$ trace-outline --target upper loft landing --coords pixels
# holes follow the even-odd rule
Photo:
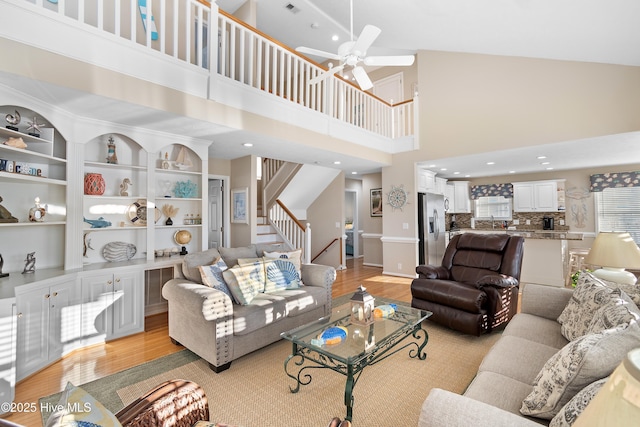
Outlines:
[[[148,102],[151,107],[195,119],[200,123],[197,135],[184,135],[211,140],[223,131],[243,130],[243,121],[225,114],[203,114],[191,107],[181,110],[177,107],[187,99],[199,99],[264,117],[338,140],[346,141],[387,155],[416,149],[417,98],[392,105],[336,76],[311,85],[309,81],[327,69],[246,24],[218,9],[216,4],[198,0],[123,0],[119,2],[71,0],[0,0],[0,41],[9,46],[25,46],[54,56],[49,70],[24,69],[29,66],[3,61],[0,70],[136,104]],[[133,99],[130,91],[149,83],[167,89],[176,101]],[[97,76],[83,76],[92,83],[69,79],[54,80],[61,70],[55,70],[56,64],[81,63],[80,69],[88,69]],[[134,79],[105,88],[93,81],[102,72],[114,73],[124,80]]]

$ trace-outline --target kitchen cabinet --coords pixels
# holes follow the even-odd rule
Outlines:
[[[15,369],[16,359],[16,314],[15,301],[12,297],[5,299],[0,299],[0,337],[3,344],[0,347],[0,416],[9,412],[7,405],[14,401],[15,389],[16,373]]]
[[[538,181],[536,182],[529,182],[513,183],[514,198],[513,203],[513,208],[514,212],[554,212],[558,211],[558,187],[556,181]]]
[[[429,170],[418,168],[418,182],[417,184],[418,192],[426,192],[431,193],[440,194],[444,195],[446,191],[447,180],[443,178],[437,177],[435,172]]]
[[[469,188],[468,181],[453,181],[447,183],[445,193],[446,198],[449,202],[449,208],[448,213],[471,213],[471,203],[469,197]]]
[[[46,284],[34,287],[16,288],[17,327],[17,378],[20,380],[56,360],[73,349],[77,343],[80,336],[79,323],[79,313],[77,284],[75,279],[64,279],[59,282]]]
[[[141,272],[137,271],[130,272],[101,273],[81,278],[81,295],[82,303],[81,326],[84,346],[113,339],[134,333],[144,331],[144,285]]]

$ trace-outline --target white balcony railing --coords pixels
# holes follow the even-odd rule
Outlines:
[[[44,14],[55,14],[58,20],[72,25],[87,25],[121,39],[157,51],[182,63],[208,70],[210,79],[227,78],[284,99],[349,124],[389,138],[399,138],[415,135],[415,101],[411,100],[392,105],[366,92],[336,75],[317,84],[310,85],[308,81],[326,69],[232,16],[217,10],[217,6],[203,0],[60,0],[53,2],[46,0],[23,0],[35,6]]]

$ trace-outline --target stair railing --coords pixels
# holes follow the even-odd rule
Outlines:
[[[291,248],[303,248],[303,259],[305,263],[311,263],[310,251],[311,247],[311,228],[309,223],[305,224],[298,220],[292,212],[278,199],[274,205],[269,210],[268,217],[268,221],[274,228],[278,234]]]
[[[342,252],[342,243],[343,239],[341,238],[334,238],[330,243],[325,246],[322,250],[311,259],[311,263],[312,263],[323,254],[328,251],[328,249],[336,243],[339,242],[340,244],[340,265],[344,264],[343,263]]]

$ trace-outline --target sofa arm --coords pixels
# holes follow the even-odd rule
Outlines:
[[[503,288],[509,288],[517,286],[519,284],[518,280],[510,276],[504,275],[493,274],[484,276],[477,281],[476,285],[480,288],[484,286],[493,286]]]
[[[560,315],[570,299],[573,291],[566,288],[527,283],[522,286],[522,295],[521,312],[538,316],[555,321]]]
[[[336,271],[334,267],[317,264],[303,264],[301,267],[301,279],[305,286],[317,286],[330,289],[336,278]]]
[[[425,279],[437,279],[448,280],[450,279],[449,272],[447,269],[441,266],[427,265],[418,265],[416,268],[416,273],[418,274],[418,278]]]
[[[422,405],[418,425],[420,427],[467,427],[471,426],[512,427],[541,427],[537,423],[520,416],[482,402],[441,389],[433,388]]]

